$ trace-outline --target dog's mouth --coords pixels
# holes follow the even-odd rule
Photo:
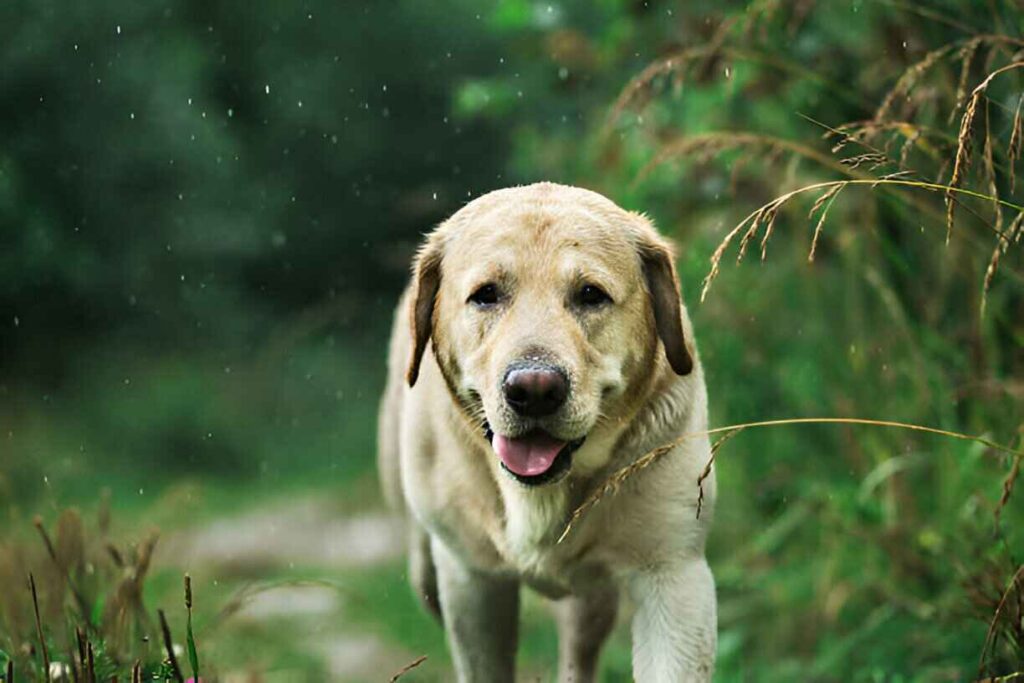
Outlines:
[[[485,426],[485,433],[500,461],[503,469],[519,482],[531,486],[552,483],[568,473],[572,463],[572,454],[582,446],[585,437],[570,441],[560,440],[541,430],[535,430],[516,437],[510,437],[494,433],[489,426]]]

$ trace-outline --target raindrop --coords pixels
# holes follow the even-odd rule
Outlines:
[[[228,108],[227,112],[227,116],[230,118],[234,117],[233,116],[233,110],[232,108]]]
[[[558,75],[559,79],[565,81],[569,75],[569,69],[563,66],[559,68]]]
[[[14,316],[13,321],[13,323],[15,327],[19,327],[20,325],[20,320],[18,316]],[[436,192],[435,194],[435,200],[436,198]]]
[[[731,77],[731,67],[727,66],[726,66],[724,70],[724,75],[727,79]]]
[[[122,26],[118,25],[116,27],[116,32],[119,36],[121,33],[121,27]]]
[[[134,120],[135,119],[135,115],[132,111],[130,114],[130,119]]]
[[[270,88],[269,84],[266,84],[265,87],[265,94],[269,95],[270,93]]]
[[[438,194],[435,190],[432,195],[433,200],[435,200],[436,201],[438,197]],[[17,318],[15,318],[15,324],[17,327]]]
[[[302,108],[303,107],[303,103],[300,99],[297,103],[298,108]]]

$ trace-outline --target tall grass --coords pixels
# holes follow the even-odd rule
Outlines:
[[[59,514],[53,535],[38,517],[34,522],[39,538],[35,545],[12,538],[0,545],[0,584],[6,588],[0,592],[0,668],[5,672],[2,681],[61,681],[77,683],[94,683],[101,681],[184,680],[175,652],[177,645],[162,609],[158,610],[158,626],[144,603],[144,589],[157,539],[155,531],[138,543],[120,547],[108,537],[109,508],[104,504],[91,534],[78,510],[68,509]],[[186,578],[185,607],[188,614],[186,642],[194,679],[198,681],[198,658],[191,623],[192,597],[190,581]]]
[[[772,437],[738,439],[719,473],[723,509],[716,533],[768,549],[731,553],[717,562],[723,596],[723,635],[744,641],[743,655],[724,651],[725,671],[750,673],[743,662],[776,662],[779,672],[757,671],[756,679],[785,680],[784,662],[804,661],[800,675],[833,680],[841,666],[854,667],[856,680],[991,678],[1005,681],[1024,674],[1024,589],[1019,527],[1024,521],[1013,493],[1024,445],[1019,379],[1024,371],[1024,279],[1020,245],[1024,224],[1024,199],[1015,194],[1022,146],[1023,26],[1015,3],[962,4],[866,3],[855,6],[757,2],[726,13],[702,42],[681,41],[626,82],[603,119],[598,137],[610,178],[631,175],[633,193],[649,204],[686,207],[675,214],[688,254],[711,244],[696,316],[734,322],[722,308],[766,298],[754,289],[801,285],[809,289],[840,276],[842,298],[815,310],[773,310],[763,318],[792,331],[831,318],[864,282],[882,301],[881,316],[858,302],[860,336],[880,362],[908,355],[914,359],[905,381],[886,390],[852,384],[835,387],[842,400],[820,402],[813,414],[757,414],[771,403],[752,401],[740,424],[710,430],[730,436],[757,425],[826,421],[841,437],[828,441],[849,468],[807,464],[824,477],[818,488],[788,457],[775,464],[755,460],[781,454]],[[715,239],[691,217],[694,185],[721,176],[737,210],[760,194],[768,195]],[[859,429],[894,422],[953,440],[975,439],[975,448],[933,442],[935,463],[922,475],[923,461]],[[723,404],[737,404],[736,392],[770,396],[755,374],[731,385],[720,382],[736,371],[716,365],[722,329],[704,329],[710,340],[710,392],[733,390]],[[794,340],[774,344],[775,363],[800,352],[824,374],[849,361],[841,345],[812,347]],[[565,528],[627,480],[672,451],[667,443],[614,474],[590,494]],[[739,265],[756,239],[764,268],[757,273],[737,268],[733,287],[709,296],[731,248]],[[749,624],[753,602],[817,624],[813,638],[787,627],[769,610],[758,612],[765,627]],[[784,239],[781,260],[801,251],[813,270],[766,261],[769,243]],[[793,45],[836,44],[828,59],[800,62]],[[767,487],[795,494],[780,511],[751,500]],[[859,20],[865,46],[842,43],[840,23]],[[881,487],[882,525],[862,516],[874,487]],[[823,541],[798,521],[808,514],[836,537]],[[809,231],[795,232],[803,218],[792,209],[807,196]],[[716,111],[706,91],[736,103]],[[791,563],[762,580],[763,568],[781,562]],[[956,386],[988,386],[984,393],[966,394]],[[763,528],[774,513],[787,526]],[[855,594],[865,609],[845,607]],[[791,474],[768,487],[779,469]],[[872,382],[863,371],[847,381]],[[828,558],[819,555],[822,542],[832,549]],[[959,642],[939,645],[953,631]]]

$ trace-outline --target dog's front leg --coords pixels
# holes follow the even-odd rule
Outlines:
[[[704,556],[660,564],[640,571],[630,581],[631,592],[637,605],[632,627],[634,678],[640,683],[706,682],[711,680],[714,664],[717,622],[714,580]]]
[[[469,568],[440,541],[433,539],[432,548],[436,569],[442,617],[458,680],[462,683],[501,683],[514,681],[518,626],[519,586],[516,580],[489,575]]]
[[[556,604],[556,613],[558,617],[559,661],[557,681],[561,683],[590,683],[596,679],[598,660],[602,646],[615,624],[619,598],[617,588],[613,585],[601,585],[586,592],[567,596]]]

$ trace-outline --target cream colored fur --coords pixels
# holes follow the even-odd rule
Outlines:
[[[612,472],[681,434],[707,429],[705,384],[688,316],[679,303],[670,249],[646,218],[623,210],[600,195],[581,189],[545,183],[493,192],[468,204],[429,236],[418,257],[413,281],[397,310],[389,354],[389,375],[380,418],[380,471],[388,500],[409,517],[411,579],[428,606],[442,615],[460,681],[512,681],[514,674],[519,585],[525,584],[559,600],[560,680],[591,681],[601,644],[614,623],[618,594],[627,594],[635,606],[632,625],[634,677],[642,682],[711,680],[716,642],[716,606],[713,578],[703,555],[715,497],[714,474],[705,481],[702,514],[696,516],[697,480],[711,453],[707,437],[689,439],[654,465],[638,473],[581,518],[564,542],[556,542],[574,508]],[[586,438],[567,477],[544,486],[526,487],[503,470],[485,434],[484,423],[500,433],[521,427],[502,399],[500,385],[506,365],[529,353],[544,353],[564,366],[572,387],[566,407],[543,427],[561,439]],[[577,310],[570,301],[575,287],[593,279],[614,301],[596,312]],[[508,293],[500,308],[483,312],[466,301],[475,287],[493,280]]]

